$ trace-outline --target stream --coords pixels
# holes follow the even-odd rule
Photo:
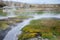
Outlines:
[[[18,40],[18,39],[17,35],[21,33],[23,31],[20,31],[23,27],[29,24],[31,20],[34,20],[44,18],[60,18],[60,14],[55,14],[57,15],[46,13],[45,14],[35,15],[33,15],[33,18],[31,18],[27,19],[22,22],[18,24],[17,25],[16,27],[11,29],[7,34],[3,40]]]

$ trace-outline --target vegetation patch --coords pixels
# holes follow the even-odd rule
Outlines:
[[[8,28],[7,21],[0,21],[0,30],[4,30]]]
[[[43,14],[43,11],[37,11],[33,12],[16,12],[16,15],[20,15],[18,14],[23,15],[30,15],[39,14]]]
[[[50,13],[56,14],[60,14],[60,11],[53,11]]]
[[[15,18],[23,19],[34,18],[31,16],[18,16]]]
[[[17,40],[27,40],[27,39],[36,37],[36,39],[39,35],[40,36],[43,38],[49,38],[47,39],[52,40],[56,38],[54,36],[58,37],[59,35],[60,37],[60,30],[59,32],[60,28],[60,19],[54,18],[43,18],[45,19],[33,20],[31,21],[29,25],[28,25],[23,28],[22,28],[21,32],[22,31],[21,35],[19,35],[19,39]],[[57,38],[57,40],[58,40],[58,39]]]
[[[2,11],[4,10],[0,9],[0,16],[6,16],[7,14]]]

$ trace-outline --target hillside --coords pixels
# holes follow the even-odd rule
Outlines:
[[[43,10],[49,10],[53,11],[51,10],[60,11],[60,4],[30,4],[18,2],[8,1],[4,1],[4,5],[5,4],[8,6],[12,6],[13,5],[17,7],[18,8],[24,8],[22,9],[27,8],[27,9],[32,8],[30,9],[34,8],[32,9]]]

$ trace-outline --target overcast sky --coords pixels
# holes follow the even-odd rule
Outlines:
[[[7,1],[15,1],[27,3],[39,4],[60,4],[60,0],[4,0]]]

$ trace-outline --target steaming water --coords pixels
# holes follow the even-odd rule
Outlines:
[[[60,18],[60,15],[56,15],[45,13],[47,14],[35,15],[33,16],[34,18],[27,19],[25,20],[21,23],[17,24],[17,26],[9,31],[8,33],[3,40],[17,40],[18,38],[17,37],[18,33],[21,33],[20,29],[21,30],[24,26],[28,25],[31,20],[39,19],[44,18],[50,18],[55,17],[56,18]]]

